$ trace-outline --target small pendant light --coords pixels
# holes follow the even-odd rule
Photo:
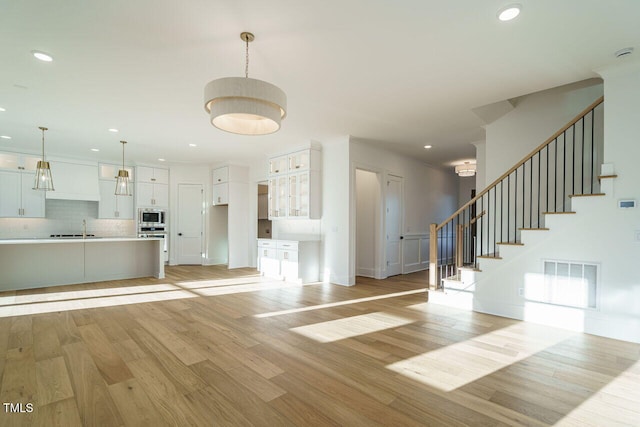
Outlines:
[[[125,169],[124,160],[124,148],[127,141],[119,141],[122,145],[122,169],[118,173],[116,184],[115,195],[118,196],[132,196],[130,189],[130,185],[129,172]]]
[[[33,189],[36,190],[50,191],[54,191],[54,188],[51,171],[49,162],[45,161],[44,142],[44,132],[49,129],[45,127],[38,127],[42,132],[42,160],[38,161],[37,164],[36,175]]]

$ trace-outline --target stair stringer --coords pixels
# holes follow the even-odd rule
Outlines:
[[[632,237],[634,218],[638,217],[637,212],[627,212],[617,208],[614,198],[607,195],[596,197],[580,197],[572,200],[571,207],[577,214],[561,215],[547,215],[544,222],[549,231],[522,230],[521,239],[524,246],[500,245],[500,259],[479,259],[479,271],[466,271],[462,275],[461,291],[456,289],[445,289],[444,295],[429,301],[460,307],[466,306],[475,311],[555,326],[629,341],[640,342],[640,273],[632,264],[640,259],[640,242],[635,242]],[[544,304],[526,300],[524,295],[526,288],[540,284],[544,259],[548,259],[595,263],[599,265],[598,306],[595,310]]]

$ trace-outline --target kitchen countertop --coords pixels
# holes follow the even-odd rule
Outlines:
[[[36,244],[67,243],[80,243],[111,242],[134,241],[145,241],[162,240],[162,238],[143,238],[132,236],[128,237],[102,237],[72,238],[28,238],[6,239],[0,239],[0,245],[7,244]]]

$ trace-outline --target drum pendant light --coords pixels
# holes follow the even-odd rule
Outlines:
[[[286,94],[278,87],[267,82],[248,77],[249,54],[248,45],[256,38],[252,33],[244,32],[240,35],[246,46],[246,54],[245,77],[230,77],[213,80],[206,85],[204,91],[204,103],[205,109],[210,115],[210,120],[213,126],[228,132],[244,135],[263,135],[273,133],[280,129],[281,121],[286,115]]]
[[[130,189],[130,183],[129,172],[125,169],[124,154],[125,147],[126,141],[119,141],[122,145],[122,168],[118,172],[116,183],[115,194],[117,196],[132,196]]]
[[[45,127],[38,127],[42,132],[42,160],[37,162],[36,174],[34,183],[33,190],[54,191],[54,188],[51,171],[49,162],[45,161],[44,142],[44,132],[49,129]]]

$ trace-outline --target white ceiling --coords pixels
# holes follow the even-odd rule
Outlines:
[[[472,142],[483,139],[482,121],[470,110],[484,105],[596,76],[593,70],[615,63],[614,51],[631,45],[640,50],[640,0],[519,0],[524,10],[516,20],[506,23],[496,20],[496,11],[510,0],[418,0],[266,1],[244,0],[0,0],[0,108],[0,135],[11,135],[11,140],[0,139],[0,149],[39,150],[41,125],[48,126],[47,150],[53,154],[116,160],[120,154],[120,139],[128,140],[127,159],[155,163],[158,157],[184,163],[244,162],[248,157],[264,156],[310,140],[322,141],[349,134],[373,144],[386,146],[436,165],[474,156]],[[249,76],[275,83],[288,94],[288,115],[277,134],[245,138],[212,128],[203,107],[203,85],[215,78],[244,75],[244,45],[238,35],[243,31],[253,31],[257,40],[250,45]],[[29,53],[36,48],[54,55],[53,63],[38,62]],[[117,135],[106,130],[113,127],[121,130]],[[435,147],[427,152],[422,147],[427,143]]]

